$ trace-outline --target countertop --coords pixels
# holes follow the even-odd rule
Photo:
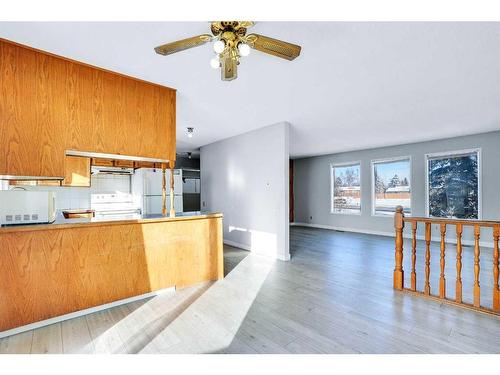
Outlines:
[[[0,227],[0,233],[19,232],[60,229],[67,228],[72,228],[82,226],[98,226],[115,225],[141,223],[168,222],[169,221],[195,220],[211,218],[222,217],[222,213],[214,213],[199,211],[190,212],[176,213],[176,217],[165,216],[158,214],[151,215],[131,214],[112,215],[104,217],[65,219],[61,212],[57,212],[56,218],[55,222],[47,224],[34,224],[14,225],[4,226]]]

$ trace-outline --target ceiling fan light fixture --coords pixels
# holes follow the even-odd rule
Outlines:
[[[239,43],[238,45],[238,49],[239,55],[244,57],[249,55],[250,53],[250,47],[248,44],[244,43]]]
[[[210,60],[210,66],[214,69],[221,69],[221,79],[224,81],[230,81],[237,78],[237,68],[240,63],[241,58],[249,55],[252,49],[271,55],[291,61],[300,55],[301,50],[301,46],[258,34],[247,34],[247,29],[253,26],[255,22],[249,21],[215,21],[210,24],[211,34],[203,34],[165,44],[154,48],[155,52],[161,55],[168,55],[203,45],[203,44],[213,42],[212,47],[217,56]],[[190,138],[193,133],[187,133]]]
[[[220,61],[218,57],[216,56],[214,56],[210,61],[210,66],[214,69],[218,69],[220,66]]]
[[[225,48],[225,42],[222,40],[218,40],[214,42],[213,47],[214,51],[218,54],[219,54],[223,52]]]
[[[187,127],[187,134],[188,138],[192,138],[193,137],[194,129],[193,127]]]

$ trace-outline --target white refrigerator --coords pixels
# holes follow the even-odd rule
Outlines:
[[[135,171],[132,180],[132,193],[136,202],[142,208],[142,213],[146,215],[151,214],[162,214],[162,173],[161,169],[156,169],[142,168]],[[183,191],[182,170],[174,169],[174,207],[176,212],[183,212]],[[166,170],[166,177],[167,203],[167,212],[170,211],[170,170]]]

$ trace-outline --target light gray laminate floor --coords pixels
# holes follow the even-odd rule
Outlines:
[[[394,266],[394,243],[393,238],[291,226],[291,246],[292,260],[288,262],[275,261],[231,247],[225,246],[226,279],[215,283],[207,283],[67,321],[0,340],[0,353],[500,353],[500,318],[490,316],[392,291],[392,273]],[[482,295],[485,304],[491,304],[491,249],[482,251]],[[464,248],[463,280],[469,286],[463,290],[467,300],[472,300],[472,248]],[[433,292],[437,290],[439,262],[439,244],[433,244],[431,273]],[[454,293],[454,247],[450,246],[447,257],[447,279],[450,296]],[[422,283],[423,246],[419,243],[417,262],[419,266],[419,287]],[[405,256],[405,268],[409,269],[409,257]]]

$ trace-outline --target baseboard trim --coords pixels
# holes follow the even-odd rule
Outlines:
[[[251,247],[247,245],[233,241],[225,239],[223,241],[224,244],[242,249],[242,250],[251,251]]]
[[[292,226],[297,226],[310,227],[314,228],[348,232],[366,234],[377,235],[389,237],[394,237],[394,233],[392,232],[377,231],[364,229],[343,227],[332,226],[320,224],[306,223],[298,222],[294,222],[289,224]],[[493,243],[488,241],[480,241],[480,247],[493,248]],[[462,243],[465,246],[474,246],[474,241],[470,240],[463,240]],[[446,239],[445,243],[452,244],[456,244],[456,239]],[[431,241],[435,242],[439,242],[441,241],[440,237],[432,236]],[[425,237],[422,235],[417,235],[417,240],[425,240]],[[403,234],[404,238],[411,239],[411,236],[407,234]]]
[[[233,241],[225,239],[223,241],[224,245],[225,244],[245,250],[250,252],[252,251],[250,246]],[[283,261],[289,261],[290,259],[290,255],[289,253],[287,257],[284,257],[279,255],[278,254],[276,258]],[[267,255],[261,254],[258,255],[266,256]]]
[[[354,233],[369,234],[376,235],[393,237],[395,233],[389,232],[377,231],[371,230],[354,228],[342,227],[333,226],[320,224],[306,223],[298,222],[294,222],[289,225],[294,226],[299,226],[316,228],[321,229],[325,229],[337,231],[353,232]]]
[[[55,317],[44,320],[8,330],[0,332],[0,339],[3,338],[14,335],[31,330],[39,328],[71,319],[83,316],[100,311],[137,301],[144,299],[171,292],[175,292],[176,288],[174,286],[156,291],[116,301],[109,303],[86,309]]]

